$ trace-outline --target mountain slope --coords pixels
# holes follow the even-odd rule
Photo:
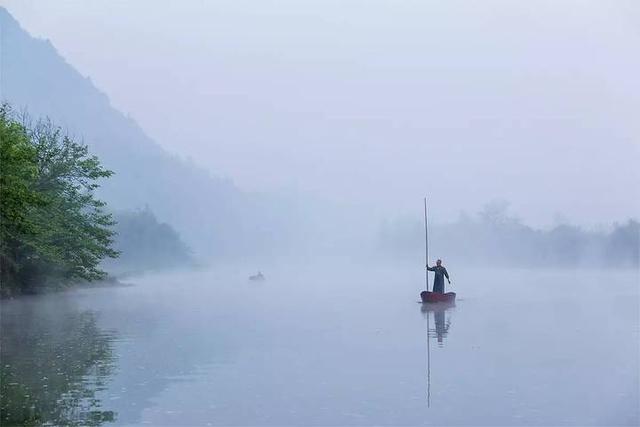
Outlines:
[[[251,219],[241,213],[247,211],[247,198],[229,182],[212,176],[204,170],[170,155],[146,135],[133,119],[122,114],[111,106],[108,97],[97,89],[89,79],[82,76],[60,56],[50,42],[32,38],[4,8],[0,7],[0,99],[9,102],[17,110],[25,109],[34,118],[48,116],[74,136],[83,140],[108,168],[117,173],[101,188],[100,195],[115,209],[128,209],[149,206],[162,220],[173,224],[189,243],[202,252],[212,253],[239,249],[242,236],[252,229]]]

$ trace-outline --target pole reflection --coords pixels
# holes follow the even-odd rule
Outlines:
[[[435,339],[438,343],[438,347],[443,348],[445,337],[448,335],[451,324],[451,317],[447,316],[447,312],[455,307],[455,302],[453,303],[425,303],[421,304],[421,311],[427,322],[427,397],[427,406],[430,407],[431,401],[431,356],[430,343],[431,339]],[[433,323],[433,328],[430,327]]]

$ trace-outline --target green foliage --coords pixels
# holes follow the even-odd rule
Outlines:
[[[40,194],[35,190],[35,184],[37,180],[37,153],[35,147],[31,145],[26,129],[21,125],[10,118],[10,110],[4,104],[0,109],[0,258],[3,278],[11,272],[15,273],[19,270],[18,257],[21,243],[25,243],[36,234],[37,226],[29,213],[44,205],[44,201]]]
[[[119,254],[111,248],[114,233],[112,229],[114,222],[111,215],[105,212],[105,203],[97,199],[94,194],[98,180],[111,176],[112,172],[103,168],[96,157],[90,155],[86,146],[75,142],[49,121],[39,121],[33,126],[27,126],[19,122],[13,117],[9,108],[5,104],[0,111],[1,180],[0,185],[0,238],[1,276],[3,294],[18,292],[30,292],[46,284],[45,277],[58,283],[79,280],[94,280],[104,278],[106,274],[98,267],[104,257],[115,257]]]

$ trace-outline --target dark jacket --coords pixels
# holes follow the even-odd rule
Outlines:
[[[433,287],[433,292],[440,293],[444,293],[444,276],[449,280],[449,276],[447,271],[445,267],[441,266],[435,266],[433,267],[427,267],[428,271],[432,271],[435,272],[435,275]]]

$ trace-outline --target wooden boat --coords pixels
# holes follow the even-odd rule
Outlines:
[[[264,275],[260,272],[257,273],[259,274],[249,276],[249,280],[252,281],[264,281],[265,279]]]
[[[456,293],[454,292],[450,292],[442,294],[443,293],[437,293],[426,291],[422,291],[420,295],[421,299],[423,303],[455,303]]]

